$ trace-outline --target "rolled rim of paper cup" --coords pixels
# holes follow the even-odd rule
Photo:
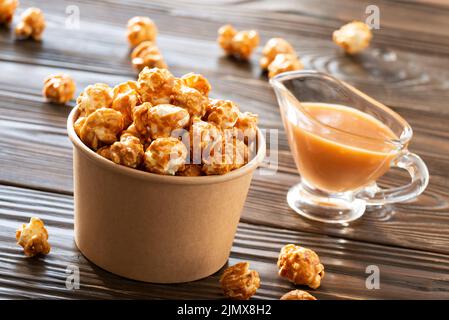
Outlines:
[[[79,113],[78,107],[74,107],[68,116],[67,125],[67,129],[68,135],[75,147],[92,160],[105,167],[125,175],[132,176],[135,178],[144,179],[171,184],[210,184],[223,182],[237,178],[246,174],[251,171],[255,170],[262,162],[265,156],[266,150],[265,140],[259,128],[257,129],[258,133],[258,149],[255,157],[249,162],[240,168],[231,171],[222,175],[214,175],[191,177],[163,175],[143,171],[117,164],[103,157],[92,150],[83,143],[76,133],[73,125],[77,118]]]

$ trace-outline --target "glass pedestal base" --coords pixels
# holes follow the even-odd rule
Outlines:
[[[287,195],[287,200],[290,207],[299,214],[309,219],[321,222],[330,223],[343,224],[357,219],[362,216],[366,208],[366,202],[363,200],[355,199],[352,192],[332,194],[334,193],[327,193],[309,186],[303,179],[301,182],[291,187]]]

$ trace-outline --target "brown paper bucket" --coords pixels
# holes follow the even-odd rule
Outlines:
[[[98,155],[83,144],[74,131],[73,124],[79,114],[76,107],[69,115],[67,126],[69,137],[74,146],[73,153],[75,213],[75,242],[82,253],[91,261],[105,270],[132,279],[156,283],[175,283],[191,281],[206,277],[218,271],[227,261],[240,217],[254,171],[262,161],[265,155],[265,143],[259,131],[259,147],[256,157],[243,167],[221,176],[184,177],[159,175],[144,172],[118,165]]]

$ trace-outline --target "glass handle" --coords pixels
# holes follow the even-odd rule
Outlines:
[[[387,189],[377,188],[376,192],[370,196],[363,192],[361,197],[357,197],[366,201],[366,205],[380,205],[406,201],[414,198],[420,195],[424,191],[428,184],[429,180],[429,173],[427,167],[423,161],[418,155],[406,151],[394,160],[393,166],[396,167],[407,170],[411,177],[411,182],[404,186]]]

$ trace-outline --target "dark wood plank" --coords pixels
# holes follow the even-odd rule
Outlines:
[[[198,299],[223,298],[218,281],[221,271],[205,279],[189,283],[176,285],[163,285],[149,284],[128,280],[111,274],[97,267],[85,259],[77,249],[73,241],[73,214],[72,197],[20,188],[0,186],[0,298],[57,298],[61,299],[82,298],[102,299],[117,298],[163,298]],[[320,299],[414,298],[418,299],[440,299],[449,298],[449,256],[427,252],[377,245],[308,233],[241,223],[235,239],[229,263],[233,264],[239,261],[250,261],[252,267],[260,273],[262,285],[254,298],[261,299],[277,299],[284,293],[295,288],[290,283],[277,276],[276,260],[281,247],[288,243],[298,243],[317,251],[326,269],[326,274],[321,287],[310,291]],[[35,259],[26,258],[15,243],[15,229],[32,215],[36,215],[42,218],[48,226],[52,251],[47,257]],[[70,264],[80,267],[81,290],[67,290],[65,286],[66,276],[66,268]],[[380,290],[369,290],[365,288],[366,270],[367,265],[377,265],[380,270]]]

